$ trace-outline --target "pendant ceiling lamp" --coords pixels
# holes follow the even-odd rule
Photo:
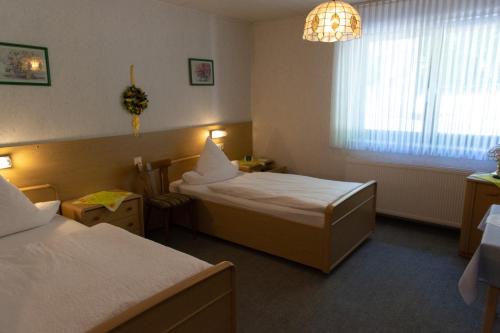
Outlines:
[[[332,0],[319,5],[312,10],[307,17],[305,25],[303,39],[316,42],[330,42],[345,41],[361,37],[361,18],[357,10],[349,4],[343,1]]]

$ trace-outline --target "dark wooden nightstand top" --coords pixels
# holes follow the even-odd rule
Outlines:
[[[255,165],[248,164],[244,165],[242,161],[238,161],[240,165],[239,170],[243,172],[268,172],[281,173],[285,173],[289,172],[286,166],[277,166],[274,161],[270,160],[268,164],[264,165],[256,163]]]

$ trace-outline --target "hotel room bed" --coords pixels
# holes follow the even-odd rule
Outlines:
[[[171,182],[170,190],[189,195],[197,199],[197,215],[199,231],[316,268],[328,273],[367,238],[371,235],[375,227],[376,182],[358,183],[336,182],[307,177],[302,177],[300,181],[309,180],[314,183],[312,190],[307,193],[309,199],[313,197],[316,184],[323,186],[326,182],[340,188],[321,209],[302,209],[276,204],[271,200],[267,200],[264,192],[261,200],[257,201],[242,197],[238,193],[248,181],[240,182],[239,186],[227,193],[213,191],[214,184],[196,185],[189,184],[182,180]],[[284,177],[283,175],[267,173],[262,175],[269,179]],[[246,196],[250,197],[259,191],[259,186],[266,183],[260,183],[255,186],[255,191]],[[241,174],[230,180],[232,182],[239,177],[249,177]],[[300,191],[300,182],[295,184],[296,191]],[[215,183],[224,185],[229,181]],[[324,198],[326,192],[319,192]]]
[[[52,221],[42,226],[0,238],[0,296],[0,320],[2,328],[12,332],[46,331],[131,332],[145,331],[150,332],[235,332],[234,279],[234,266],[228,262],[211,265],[188,255],[149,241],[110,225],[102,224],[89,228],[57,214]]]

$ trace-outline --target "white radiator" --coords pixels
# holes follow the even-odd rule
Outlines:
[[[461,223],[465,191],[465,177],[471,173],[465,170],[458,170],[438,169],[423,167],[418,167],[357,161],[348,161],[346,171],[346,180],[359,181],[376,180],[378,184],[377,201],[377,212],[390,215],[438,224],[459,228]]]

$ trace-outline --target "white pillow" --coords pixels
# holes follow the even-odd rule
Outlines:
[[[58,200],[54,200],[56,201],[41,202],[35,203],[35,205],[39,211],[40,217],[41,215],[42,219],[47,221],[47,223],[51,221],[55,217],[59,210],[60,205],[60,201]]]
[[[202,184],[217,182],[233,178],[238,175],[238,167],[231,163],[222,150],[221,151],[209,136],[206,141],[205,147],[200,157],[194,170],[199,175],[195,175],[191,173],[182,178],[189,184]],[[193,180],[193,183],[189,182]]]
[[[59,208],[59,202],[42,204],[40,208],[36,207],[20,190],[0,176],[0,237],[29,229],[43,225],[51,221]]]

